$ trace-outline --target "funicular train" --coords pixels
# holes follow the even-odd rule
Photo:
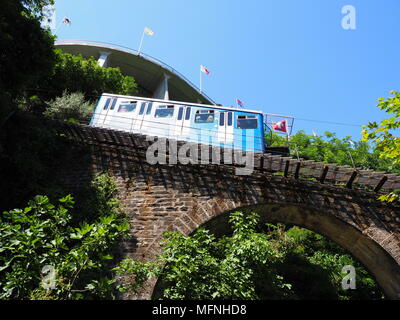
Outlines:
[[[101,97],[90,122],[90,126],[105,128],[179,140],[260,153],[264,153],[267,147],[265,143],[265,134],[268,129],[265,124],[263,112],[259,111],[232,108],[213,105],[207,105],[149,98],[117,95],[104,93]]]

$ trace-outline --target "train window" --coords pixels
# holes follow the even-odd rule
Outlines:
[[[110,110],[114,110],[116,106],[117,100],[118,99],[113,99],[113,100]]]
[[[139,115],[143,115],[145,110],[146,105],[147,104],[143,102],[141,105],[140,112],[139,110]]]
[[[133,112],[136,108],[137,104],[135,103],[132,103],[128,104],[123,104],[119,106],[118,112]]]
[[[234,113],[230,112],[228,114],[228,126],[232,126],[233,122],[233,114]]]
[[[196,112],[195,121],[195,123],[213,123],[215,118],[214,110],[200,110]]]
[[[152,110],[153,103],[149,103],[148,106],[146,113],[146,115],[150,115]]]
[[[237,123],[237,128],[242,129],[257,129],[258,127],[258,121],[256,116],[247,115],[240,115],[242,116],[238,116]]]
[[[226,113],[222,112],[220,114],[220,119],[219,124],[220,126],[224,126],[225,124],[225,114]]]
[[[191,107],[189,107],[186,109],[186,113],[185,120],[189,120],[190,119],[191,111]]]
[[[183,114],[184,108],[182,107],[179,108],[178,116],[177,120],[182,120],[183,118]]]
[[[105,110],[107,110],[109,106],[112,99],[110,98],[108,98],[105,104],[104,109]]]
[[[173,116],[174,111],[174,107],[172,106],[161,106],[156,110],[155,115],[155,117],[158,118],[172,118]]]

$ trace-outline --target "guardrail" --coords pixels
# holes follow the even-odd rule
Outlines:
[[[366,188],[375,192],[379,192],[382,190],[391,191],[400,189],[400,176],[393,174],[387,174],[383,172],[375,172],[371,170],[361,170],[352,168],[348,166],[339,166],[335,164],[329,164],[310,160],[298,159],[265,153],[253,153],[254,157],[254,170],[259,173],[267,172],[280,174],[287,178],[293,178],[297,180],[303,178],[315,180],[322,184],[328,183],[335,185],[339,185],[349,189],[357,187]],[[64,122],[59,122],[57,129],[71,139],[89,145],[106,145],[112,148],[127,150],[131,150],[137,152],[145,152],[152,143],[147,140],[145,135],[83,125]],[[235,162],[231,155],[222,148],[212,146],[208,146],[210,149],[210,162],[212,153],[219,153],[219,159],[221,159],[221,165],[237,167],[243,166],[243,164]],[[177,146],[188,143],[185,141],[177,141]],[[197,147],[201,148],[200,143]],[[167,158],[170,156],[166,154]]]

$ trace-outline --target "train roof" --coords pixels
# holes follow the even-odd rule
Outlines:
[[[103,96],[115,97],[119,98],[132,99],[140,100],[157,102],[172,105],[170,104],[176,105],[195,106],[205,108],[217,109],[242,112],[255,113],[263,115],[263,112],[261,111],[247,109],[228,107],[221,106],[215,105],[210,105],[179,101],[165,100],[150,98],[135,96],[129,96],[106,93],[103,93],[102,97]]]

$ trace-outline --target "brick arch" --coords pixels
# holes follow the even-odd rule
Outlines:
[[[195,184],[190,193],[185,195],[189,200],[188,210],[181,212],[163,230],[178,231],[188,235],[192,233],[201,226],[205,226],[218,234],[224,234],[227,230],[228,213],[237,210],[253,211],[259,213],[263,222],[277,222],[301,226],[326,236],[346,249],[368,269],[374,276],[388,298],[393,299],[400,299],[400,240],[398,236],[398,217],[395,209],[377,202],[375,195],[367,192],[344,190],[340,188],[320,185],[314,182],[305,181],[299,182],[277,176],[269,176],[249,185],[243,182],[236,185],[239,189],[236,194],[232,194],[231,186],[228,182],[220,189],[218,181],[214,187],[218,190],[207,196],[196,194]],[[159,244],[163,235],[159,234],[147,248],[143,256],[150,257],[159,251]]]
[[[210,230],[215,234],[219,236],[228,234],[230,231],[228,220],[230,212],[236,211],[255,212],[259,214],[261,223],[283,223],[289,225],[294,225],[308,229],[325,236],[335,242],[348,251],[370,271],[375,277],[378,283],[388,298],[393,299],[400,299],[400,267],[398,259],[389,254],[399,245],[399,242],[392,241],[388,241],[392,236],[388,231],[373,229],[363,232],[354,226],[330,213],[325,213],[321,214],[320,209],[311,208],[303,205],[284,203],[263,203],[265,204],[252,205],[239,208],[235,208],[215,216],[199,226]],[[176,229],[179,230],[183,229],[182,221],[177,221]],[[376,238],[372,237],[377,234]]]

